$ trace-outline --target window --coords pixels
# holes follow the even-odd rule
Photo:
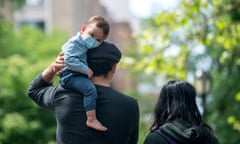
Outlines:
[[[38,28],[44,31],[45,29],[45,23],[42,21],[23,21],[25,22],[21,22],[20,26],[22,27],[23,26],[29,26],[33,28]]]

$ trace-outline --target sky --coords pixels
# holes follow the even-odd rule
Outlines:
[[[146,18],[161,11],[161,10],[172,9],[176,7],[177,7],[179,0],[123,0],[119,1],[107,0],[100,0],[105,7],[107,7],[109,13],[118,20],[121,21],[121,20],[126,19],[132,18],[132,16],[136,18]]]
[[[104,6],[105,6],[110,14],[113,21],[118,22],[128,21],[132,27],[134,31],[136,31],[140,30],[139,24],[139,20],[143,18],[147,18],[161,11],[162,10],[169,10],[173,9],[177,7],[180,0],[123,0],[119,1],[107,0],[100,0],[103,5]]]
[[[145,18],[150,16],[162,10],[172,9],[176,7],[178,3],[179,0],[129,0],[129,8],[131,13],[135,16],[141,18]]]

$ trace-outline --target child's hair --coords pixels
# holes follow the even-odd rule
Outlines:
[[[101,28],[103,31],[104,36],[107,37],[108,33],[109,35],[109,31],[110,27],[109,24],[105,19],[104,17],[100,16],[93,16],[86,22],[86,26],[90,24],[95,23],[97,24],[97,27]]]

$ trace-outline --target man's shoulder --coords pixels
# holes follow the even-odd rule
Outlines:
[[[138,105],[138,102],[136,98],[134,96],[130,95],[127,94],[114,89],[116,92],[116,94],[117,92],[119,96],[119,100],[120,98],[123,103],[124,101],[124,105],[127,106],[128,105],[132,107],[136,107],[137,109]]]
[[[105,95],[103,94],[111,95],[115,98],[131,102],[137,102],[136,98],[120,91],[114,88],[110,87],[101,87],[103,86],[96,85],[97,90],[100,95],[102,94]]]
[[[125,98],[130,100],[131,101],[137,101],[135,97],[125,93],[118,91],[120,90],[112,89],[114,91],[117,93],[119,93],[117,94],[123,96],[121,97],[125,97]]]
[[[56,87],[56,95],[60,95],[71,96],[76,96],[80,97],[83,95],[81,94],[76,91],[68,89],[63,88],[61,85],[62,84],[58,84]]]

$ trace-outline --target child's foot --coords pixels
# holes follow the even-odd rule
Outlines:
[[[87,120],[86,124],[87,126],[95,129],[101,131],[105,131],[108,129],[100,123],[97,119],[94,120]]]

